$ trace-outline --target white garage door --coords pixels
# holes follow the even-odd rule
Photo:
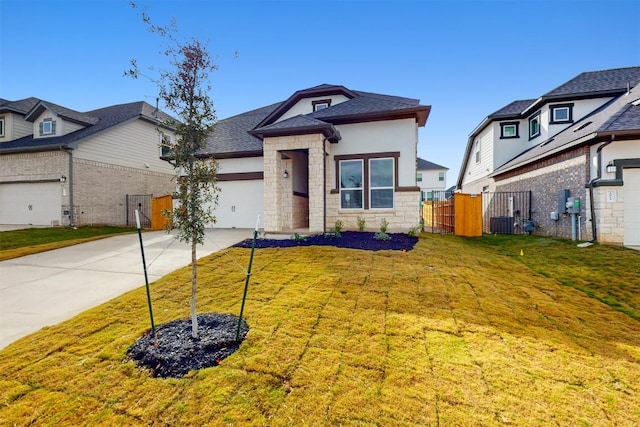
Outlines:
[[[29,225],[50,226],[61,221],[61,187],[59,183],[54,182],[52,183],[26,183],[0,184],[0,224],[13,225]]]
[[[623,175],[624,187],[624,245],[631,246],[640,246],[640,169],[624,169]]]
[[[262,227],[264,222],[263,213],[264,207],[263,184],[263,180],[246,180],[244,181],[225,181],[217,183],[221,190],[219,194],[219,201],[218,205],[214,211],[217,221],[213,227],[218,228],[246,228],[253,229],[256,225],[257,215],[261,214],[260,227]]]

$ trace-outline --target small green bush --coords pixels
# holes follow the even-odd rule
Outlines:
[[[358,231],[363,232],[365,228],[366,220],[362,217],[358,217],[357,220]]]
[[[383,218],[380,223],[380,232],[375,233],[374,238],[374,239],[379,240],[385,240],[383,241],[391,240],[391,235],[390,237],[387,233],[388,225],[389,225],[388,221],[384,218]]]

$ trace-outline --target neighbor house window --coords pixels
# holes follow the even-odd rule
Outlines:
[[[501,129],[501,134],[500,138],[502,139],[515,138],[519,138],[519,122],[506,122],[500,123]]]
[[[4,137],[5,135],[5,119],[2,115],[0,118],[0,137]]]
[[[573,122],[572,114],[573,104],[561,104],[557,105],[550,105],[550,124],[569,123]]]
[[[535,138],[540,135],[541,132],[540,127],[540,112],[537,112],[535,115],[530,118],[529,119],[529,139],[531,139]]]
[[[394,182],[394,158],[384,158],[380,159],[369,159],[370,181],[370,208],[393,208]]]
[[[161,156],[164,157],[169,156],[171,147],[171,136],[161,132]]]
[[[475,161],[476,163],[480,163],[481,157],[481,147],[480,140],[477,140],[475,143]]]
[[[317,111],[319,110],[328,108],[331,104],[331,99],[324,99],[326,100],[322,100],[312,101],[313,111]]]
[[[438,175],[438,181],[444,181],[445,177],[445,173],[443,172],[439,172]]]
[[[50,118],[47,118],[42,121],[39,126],[39,131],[40,135],[48,135],[55,134],[56,130],[56,121]]]
[[[340,191],[341,209],[363,209],[363,160],[345,160],[340,162]]]
[[[422,173],[417,173],[417,182],[422,182]]]

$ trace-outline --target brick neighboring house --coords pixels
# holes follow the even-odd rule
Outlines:
[[[446,173],[450,169],[421,158],[417,158],[417,183],[421,190],[421,200],[434,200],[434,191],[437,197],[442,196],[443,199],[447,195],[439,193],[447,190]]]
[[[583,73],[535,100],[516,101],[487,117],[470,136],[457,184],[464,193],[530,191],[532,217],[540,226],[534,233],[569,238],[581,233],[582,239],[633,246],[640,245],[640,66]],[[570,214],[563,202],[566,191],[570,197],[579,198],[576,214]]]
[[[419,128],[425,125],[431,108],[414,99],[352,90],[342,86],[324,84],[296,92],[284,101],[244,113],[218,122],[204,154],[216,157],[220,165],[218,179],[221,190],[216,211],[217,227],[255,227],[257,215],[261,215],[265,232],[288,232],[301,229],[311,232],[322,232],[333,227],[337,220],[343,221],[347,228],[356,229],[358,217],[365,219],[368,229],[376,229],[384,217],[393,229],[409,229],[419,223],[420,190],[416,183],[416,157]]]
[[[163,136],[158,129],[166,115],[144,101],[111,106],[86,112],[79,112],[36,98],[27,98],[16,101],[0,100],[0,224],[49,226],[58,225],[107,224],[126,225],[126,195],[163,195],[171,193],[175,186],[172,180],[174,173],[172,166],[161,160],[160,144]],[[164,129],[164,138],[173,136],[169,129]]]

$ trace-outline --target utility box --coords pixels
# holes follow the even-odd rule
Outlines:
[[[550,219],[554,221],[558,221],[559,220],[559,216],[558,212],[551,212],[550,215]]]
[[[574,214],[579,214],[580,212],[580,198],[578,197],[568,197],[566,205],[567,213]]]
[[[567,213],[567,203],[569,196],[570,193],[568,189],[563,189],[565,190],[560,190],[558,193],[558,214]]]

